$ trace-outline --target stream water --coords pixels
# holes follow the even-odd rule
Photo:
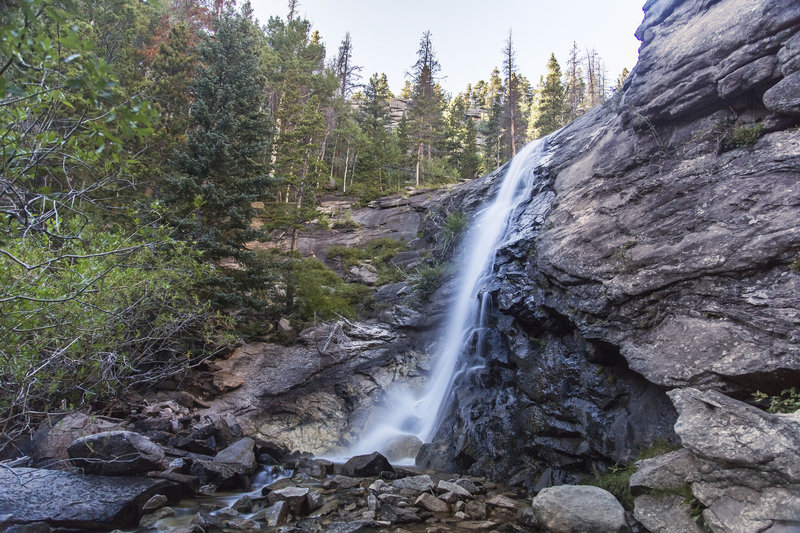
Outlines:
[[[420,393],[402,388],[390,390],[382,411],[373,418],[378,421],[346,454],[350,456],[380,451],[397,464],[413,464],[415,457],[399,457],[397,445],[405,439],[415,438],[422,442],[429,441],[438,428],[439,422],[448,405],[454,382],[459,373],[470,370],[467,366],[472,361],[482,361],[487,315],[492,298],[484,289],[493,276],[495,255],[513,229],[514,216],[521,203],[528,199],[535,181],[534,170],[540,163],[546,148],[545,138],[529,144],[512,160],[495,197],[474,218],[459,247],[455,261],[457,274],[456,291],[449,316],[433,351],[433,367],[428,383]],[[468,352],[477,357],[463,357]]]

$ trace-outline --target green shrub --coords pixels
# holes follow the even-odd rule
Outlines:
[[[180,372],[233,341],[232,319],[216,313],[196,295],[195,284],[209,278],[212,268],[199,260],[197,254],[182,245],[157,236],[147,244],[111,230],[81,223],[79,237],[63,240],[32,233],[23,238],[0,240],[0,306],[0,406],[1,448],[43,414],[114,396],[118,391],[155,383]]]
[[[585,484],[596,486],[605,489],[614,495],[626,509],[631,510],[633,509],[634,498],[630,491],[630,478],[636,470],[635,461],[653,458],[676,450],[678,446],[668,442],[661,440],[653,443],[649,446],[641,451],[632,462],[626,465],[612,465],[607,472],[596,474],[595,478],[591,480],[587,480]]]
[[[398,253],[407,249],[407,245],[399,240],[383,237],[368,242],[362,247],[351,247],[336,245],[329,248],[326,255],[328,259],[339,258],[347,268],[364,263],[370,263],[378,273],[378,285],[404,280],[408,274],[402,269],[393,266],[389,263]]]
[[[359,284],[346,283],[338,275],[316,259],[300,259],[293,262],[291,266],[293,280],[296,286],[293,317],[305,325],[316,320],[328,320],[343,316],[352,318],[357,315],[356,308],[357,304],[368,302],[369,296],[369,289]]]
[[[753,395],[754,400],[760,404],[766,405],[766,410],[771,413],[792,413],[800,409],[800,393],[795,386],[782,391],[779,395],[770,396],[757,390]]]
[[[415,285],[414,291],[417,298],[422,301],[426,300],[434,292],[441,286],[443,277],[445,272],[445,266],[442,264],[427,264],[416,269],[416,273],[411,277]]]
[[[721,150],[726,151],[753,146],[763,134],[763,124],[759,124],[743,125],[735,126],[725,133],[721,141]]]

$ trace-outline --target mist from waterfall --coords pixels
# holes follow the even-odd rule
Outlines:
[[[529,198],[534,181],[534,169],[539,165],[545,150],[546,140],[540,139],[529,144],[512,160],[494,199],[475,216],[460,245],[455,260],[457,274],[456,291],[448,316],[434,351],[431,374],[421,393],[397,388],[390,390],[383,407],[374,418],[377,422],[349,451],[349,456],[381,451],[396,463],[413,463],[414,457],[400,457],[391,449],[403,439],[413,436],[426,443],[433,437],[452,396],[453,383],[460,372],[465,371],[462,355],[473,345],[480,359],[486,331],[491,295],[483,290],[493,275],[495,254],[508,235],[511,229],[513,215],[521,203]]]

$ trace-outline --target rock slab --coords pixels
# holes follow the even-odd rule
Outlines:
[[[157,493],[177,496],[175,485],[163,480],[144,478],[80,475],[68,472],[25,468],[6,469],[2,468],[0,472],[0,515],[8,514],[12,516],[8,524],[26,524],[43,521],[54,527],[81,529],[102,529],[127,528],[136,526],[141,515],[140,508]]]
[[[109,431],[83,437],[75,440],[67,450],[73,465],[83,469],[85,473],[114,476],[115,475],[135,475],[164,469],[164,451],[149,439],[137,433],[126,431]]]

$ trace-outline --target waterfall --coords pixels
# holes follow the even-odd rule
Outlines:
[[[428,442],[437,430],[439,421],[447,407],[455,378],[463,369],[462,355],[474,344],[477,356],[483,348],[488,316],[492,299],[490,294],[483,290],[493,275],[495,253],[509,235],[515,211],[530,195],[534,182],[534,170],[540,163],[545,150],[546,140],[540,139],[529,144],[511,161],[495,198],[476,215],[462,242],[456,255],[457,275],[457,290],[447,319],[434,352],[432,373],[421,395],[407,390],[391,390],[383,411],[376,417],[380,420],[350,451],[352,455],[381,451],[396,463],[413,462],[414,457],[404,457],[390,450],[405,438]]]

